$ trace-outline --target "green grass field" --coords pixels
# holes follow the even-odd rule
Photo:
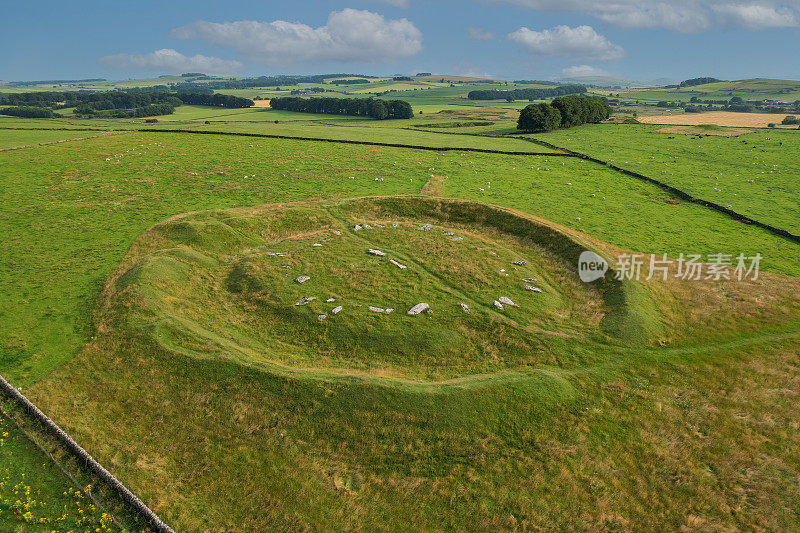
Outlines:
[[[18,130],[0,129],[0,149],[24,146],[28,146],[60,140],[73,139],[81,138],[96,135],[103,132],[73,131],[60,130],[56,131],[40,130]]]
[[[549,148],[523,140],[447,134],[447,129],[424,131],[417,131],[406,128],[413,125],[415,121],[405,121],[401,124],[388,124],[382,127],[360,121],[355,122],[305,123],[283,123],[279,124],[267,123],[260,124],[220,123],[198,126],[193,129],[228,132],[267,134],[327,139],[352,140],[418,146],[485,149],[492,150],[518,152],[545,153],[552,152]]]
[[[717,203],[760,221],[800,235],[800,201],[797,194],[797,177],[800,173],[800,163],[796,156],[800,146],[800,131],[759,131],[734,137],[685,135],[660,133],[661,126],[611,125],[595,125],[573,130],[562,130],[534,136],[556,145],[581,152],[662,181],[700,198]]]
[[[123,134],[2,152],[0,162],[0,348],[0,371],[177,530],[644,530],[792,530],[800,526],[800,433],[796,392],[800,386],[800,267],[797,244],[666,193],[652,185],[579,158],[432,151],[267,138],[132,131]],[[765,131],[729,138],[657,133],[658,125],[591,125],[533,136],[635,170],[778,227],[798,228],[796,133]],[[540,145],[520,139],[439,133],[512,133],[516,105],[479,108],[444,86],[416,91],[423,114],[402,122],[248,109],[226,110],[184,105],[154,127],[203,129],[450,147],[545,151]],[[758,281],[606,281],[588,287],[576,278],[576,254],[586,247],[612,258],[622,251],[662,254],[763,254]],[[31,518],[58,519],[57,508],[80,514],[70,484],[6,420],[0,474],[17,484],[25,477],[38,504]],[[145,126],[142,120],[30,120],[0,117],[0,147],[103,133],[75,129],[135,129]],[[0,530],[36,531],[16,509],[0,502]],[[412,317],[405,313],[417,301],[430,302],[433,313]],[[542,293],[524,290],[522,279],[536,278]],[[500,295],[520,306],[493,307]]]

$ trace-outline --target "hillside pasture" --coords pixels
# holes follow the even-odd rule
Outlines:
[[[781,130],[761,130],[731,138],[711,135],[667,135],[659,132],[659,125],[593,125],[535,135],[535,137],[565,148],[578,151],[659,180],[701,198],[730,208],[737,212],[800,235],[800,204],[797,193],[797,177],[800,173],[800,163],[796,158],[800,145],[800,132]],[[788,242],[781,246],[794,249],[797,245]]]

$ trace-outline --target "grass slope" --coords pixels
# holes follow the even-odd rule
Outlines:
[[[655,253],[680,253],[720,251],[733,254],[761,251],[765,257],[762,267],[779,272],[798,274],[795,249],[766,232],[742,225],[697,206],[676,202],[656,188],[595,165],[571,160],[458,153],[441,154],[410,150],[262,139],[147,133],[136,133],[8,152],[3,156],[0,224],[6,237],[0,244],[0,253],[12,259],[0,265],[0,330],[3,340],[0,370],[21,385],[32,382],[68,360],[91,335],[90,314],[100,286],[142,230],[175,213],[193,210],[259,205],[267,202],[418,192],[431,175],[444,176],[444,194],[521,209],[597,237],[621,247]]]

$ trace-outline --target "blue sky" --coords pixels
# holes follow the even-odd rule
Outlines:
[[[140,0],[134,3],[87,1],[70,3],[41,1],[4,10],[0,46],[0,80],[18,80],[99,77],[115,79],[192,71],[243,75],[345,72],[383,74],[426,72],[491,76],[508,79],[546,79],[576,74],[605,74],[636,81],[665,77],[681,79],[708,74],[730,80],[757,76],[800,79],[800,0],[591,0],[307,0],[300,2],[194,0],[190,2]]]

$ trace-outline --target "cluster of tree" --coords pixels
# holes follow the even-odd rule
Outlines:
[[[9,107],[0,109],[0,114],[11,116],[14,116],[26,118],[57,118],[61,116],[51,109],[46,107],[18,106],[14,107]]]
[[[700,77],[682,81],[678,86],[682,88],[684,87],[688,87],[718,82],[725,81],[716,78],[710,77]]]
[[[270,107],[275,109],[299,112],[361,116],[370,117],[378,120],[389,119],[404,119],[413,117],[413,110],[408,102],[399,100],[386,101],[374,99],[340,98],[324,97],[301,98],[297,97],[278,97],[271,100]]]
[[[370,80],[361,78],[359,79],[338,79],[330,81],[330,84],[339,85],[362,84],[370,83]]]
[[[217,94],[174,93],[157,90],[111,91],[104,92],[70,91],[60,92],[50,91],[23,93],[10,93],[2,96],[1,103],[33,109],[50,108],[50,113],[54,109],[74,108],[77,115],[89,117],[134,118],[173,114],[174,108],[184,104],[201,105],[230,108],[246,108],[255,104],[252,100],[231,95]],[[36,111],[43,118],[49,118],[51,115],[44,116],[41,111]],[[34,111],[25,111],[27,117]]]
[[[416,74],[415,73],[415,77],[421,77],[432,76],[432,73],[428,72],[421,72]]]
[[[530,132],[543,132],[565,127],[570,127],[588,123],[598,123],[610,117],[612,110],[604,101],[575,95],[554,98],[551,103],[541,103],[528,105],[521,111],[517,126],[519,130]]]
[[[782,124],[785,125],[795,125],[800,124],[800,119],[799,119],[795,116],[787,116],[783,119]]]
[[[246,98],[231,95],[221,94],[210,94],[184,93],[178,93],[174,96],[181,102],[188,105],[200,105],[230,108],[246,108],[254,106],[253,100]]]
[[[495,100],[502,99],[510,101],[517,100],[532,100],[549,98],[574,94],[581,94],[587,91],[586,87],[582,85],[567,85],[550,88],[530,89],[516,89],[507,91],[499,90],[475,90],[468,93],[469,100]]]
[[[80,115],[97,118],[139,118],[166,115],[174,113],[175,107],[169,103],[162,103],[158,104],[152,104],[135,108],[96,110],[84,104],[75,109],[75,114]]]
[[[411,77],[407,76],[395,76],[394,78],[393,76],[393,81],[413,81],[413,79]]]
[[[44,91],[40,92],[12,93],[2,96],[2,102],[12,105],[31,105],[41,107],[68,108],[86,105],[93,109],[99,110],[114,109],[127,109],[146,106],[151,104],[170,103],[174,105],[181,105],[173,96],[167,93],[155,92],[145,92],[131,93],[119,91],[96,92],[82,91]]]

